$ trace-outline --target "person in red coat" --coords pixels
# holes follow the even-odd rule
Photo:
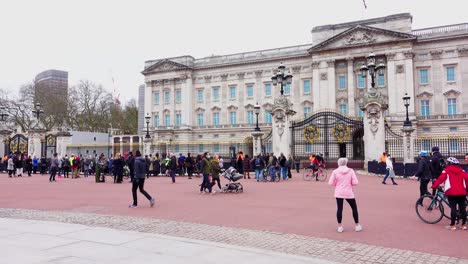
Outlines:
[[[467,230],[466,221],[466,200],[468,180],[468,174],[461,168],[458,160],[452,156],[447,159],[447,165],[437,180],[433,183],[432,188],[435,189],[444,182],[445,194],[449,202],[451,209],[451,219],[450,230],[456,230],[457,228],[455,225],[457,214],[457,204],[461,214],[462,225],[460,229]]]

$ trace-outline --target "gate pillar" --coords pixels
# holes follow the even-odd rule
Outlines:
[[[272,126],[273,152],[275,156],[279,156],[282,152],[287,159],[290,153],[291,155],[291,149],[292,137],[291,133],[290,124],[291,118],[296,112],[291,109],[291,104],[287,98],[283,94],[279,98],[275,99],[273,107],[271,111],[272,117],[273,115]]]
[[[40,129],[32,129],[28,131],[28,155],[31,156],[42,157],[42,149],[43,151],[41,139],[45,139],[45,131]]]
[[[253,141],[253,156],[255,157],[262,153],[262,146],[261,139],[263,135],[263,132],[257,131],[252,133]]]
[[[1,131],[0,129],[0,155],[6,155],[10,153],[7,153],[8,149],[7,144],[7,142],[11,133],[11,131],[6,130],[2,129]]]
[[[411,127],[403,127],[402,131],[404,134],[403,140],[404,158],[404,163],[414,163],[414,156],[415,158],[414,151],[414,138],[410,135],[412,135],[412,133],[415,129]]]
[[[362,109],[364,113],[363,123],[364,129],[364,138],[365,158],[364,167],[367,168],[368,161],[377,160],[380,156],[385,150],[385,126],[383,112],[387,109],[387,105],[377,98],[372,98],[371,100],[367,100],[363,105]]]
[[[63,131],[61,131],[56,134],[57,138],[56,147],[56,151],[58,155],[58,157],[64,157],[67,153],[67,148],[70,143],[71,145],[71,136],[72,136],[69,132]]]

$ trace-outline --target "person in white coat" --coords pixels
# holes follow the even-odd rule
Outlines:
[[[393,185],[399,185],[394,181],[395,174],[392,161],[391,159],[391,155],[389,154],[387,154],[386,163],[386,168],[387,172],[386,175],[383,180],[382,184],[386,184],[386,181],[388,177],[390,177],[392,181]]]

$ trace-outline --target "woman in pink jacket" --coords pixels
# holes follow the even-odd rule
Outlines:
[[[332,172],[329,182],[329,186],[330,185],[335,187],[335,195],[337,203],[337,210],[338,232],[340,233],[344,231],[342,224],[342,217],[343,205],[345,199],[351,207],[355,224],[355,231],[358,232],[362,230],[362,227],[359,223],[357,206],[353,190],[353,186],[355,186],[359,183],[354,170],[347,167],[348,158],[339,158],[338,161],[338,168]]]

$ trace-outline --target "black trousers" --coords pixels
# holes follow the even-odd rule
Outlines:
[[[207,189],[208,187],[208,189],[211,194],[212,190],[212,186],[209,180],[209,174],[205,174],[204,172],[203,177],[203,181],[201,185],[200,192],[204,191],[206,187]]]
[[[462,225],[466,225],[466,219],[467,215],[466,210],[466,196],[462,195],[463,196],[447,196],[450,205],[451,211],[451,226],[455,225],[455,223],[457,215],[457,204],[460,211],[462,220]]]
[[[145,179],[143,178],[134,178],[134,180],[132,182],[132,189],[133,201],[133,205],[137,206],[137,189],[139,189],[142,194],[149,200],[153,199],[152,198],[144,189],[144,185]]]
[[[218,178],[213,178],[212,181],[211,185],[214,186],[216,185],[216,181],[217,183],[219,188],[221,189],[222,188],[220,183],[220,179]]]
[[[421,179],[420,182],[420,196],[426,195],[427,194],[431,194],[428,191],[428,187],[427,187],[429,183],[432,180],[430,179]]]
[[[55,177],[57,172],[57,167],[51,167],[51,169],[49,181],[55,181]]]
[[[353,199],[346,199],[346,200],[350,206],[351,206],[353,215],[354,221],[356,224],[359,223],[358,211],[356,201],[353,197]],[[342,198],[336,198],[337,204],[337,220],[340,225],[342,221],[342,215],[344,199]]]

